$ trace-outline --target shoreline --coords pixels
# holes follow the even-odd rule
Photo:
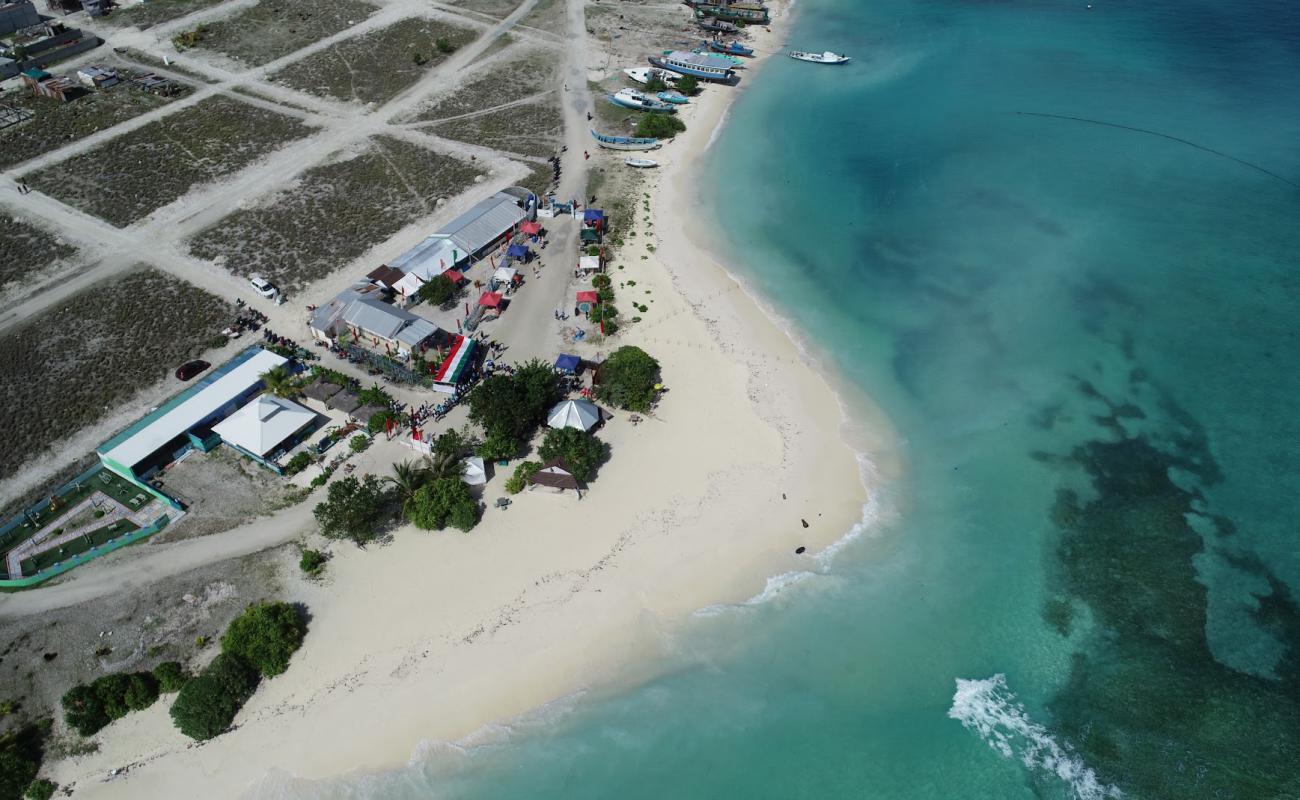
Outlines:
[[[314,617],[308,639],[285,675],[264,684],[237,719],[237,728],[205,745],[194,745],[171,728],[164,703],[115,723],[101,739],[101,752],[55,764],[55,779],[95,798],[190,794],[200,779],[204,796],[264,795],[283,787],[387,771],[409,764],[440,743],[471,741],[507,722],[534,718],[590,691],[605,694],[638,685],[680,662],[673,635],[705,609],[755,602],[789,574],[824,570],[832,555],[859,535],[881,479],[864,464],[864,451],[843,441],[853,425],[868,428],[852,400],[839,393],[822,360],[761,297],[757,297],[699,241],[698,224],[677,200],[693,190],[698,161],[706,152],[738,91],[711,86],[652,180],[656,229],[674,232],[646,261],[628,263],[639,285],[654,288],[655,313],[615,342],[638,344],[661,360],[669,388],[656,419],[635,429],[619,420],[602,434],[615,453],[583,501],[522,494],[510,513],[490,515],[472,534],[427,534],[403,526],[392,544],[366,552],[338,547],[325,585],[289,581],[290,601],[306,602]],[[791,22],[788,6],[758,42],[776,40]],[[105,782],[104,773],[126,763],[131,770]],[[892,433],[877,429],[865,442],[883,441]],[[654,487],[641,484],[650,473],[658,474]],[[329,732],[352,731],[350,742]]]

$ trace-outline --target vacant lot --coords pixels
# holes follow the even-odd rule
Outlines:
[[[331,162],[306,171],[293,185],[264,199],[255,207],[234,213],[193,239],[190,248],[196,257],[223,261],[225,267],[241,275],[258,273],[285,288],[299,288],[342,267],[417,218],[432,213],[438,200],[456,195],[472,184],[482,171],[471,165],[398,139],[380,136],[358,150],[337,154]]]
[[[0,295],[15,287],[10,285],[28,278],[56,262],[74,255],[76,250],[53,235],[20,219],[0,210]]]
[[[188,93],[190,87],[171,98],[160,97],[123,83],[103,91],[91,93],[72,102],[64,103],[52,98],[35,97],[26,91],[11,92],[3,98],[4,102],[32,111],[35,116],[27,122],[0,130],[0,168],[7,168],[75,141],[162,106]]]
[[[181,500],[186,508],[186,515],[179,523],[169,526],[150,540],[156,542],[167,542],[225,532],[258,517],[276,512],[292,504],[301,490],[269,470],[254,463],[228,447],[219,447],[210,453],[193,455],[176,464],[160,476],[163,491]]]
[[[429,131],[438,136],[519,154],[537,156],[549,156],[558,150],[563,137],[564,123],[561,111],[554,103],[541,102],[512,106],[490,113],[458,118],[432,127]]]
[[[559,53],[543,48],[525,48],[477,72],[472,78],[449,93],[433,99],[430,104],[421,110],[415,119],[435,121],[491,108],[558,88]]]
[[[289,141],[306,136],[314,130],[299,120],[218,95],[103,144],[99,147],[23,177],[28,183],[49,195],[123,228],[188,193],[195,186],[234,173]]]
[[[324,3],[313,0],[261,0],[256,5],[243,10],[231,17],[202,25],[191,31],[195,47],[217,51],[250,66],[258,66],[278,59],[320,40],[342,31],[363,20],[377,10],[376,6],[357,0],[334,0]]]
[[[293,87],[322,96],[363,103],[383,103],[414,84],[430,70],[458,48],[477,38],[477,31],[427,19],[411,18],[373,32],[337,43],[287,67],[274,75],[274,79]]]
[[[121,27],[134,26],[142,30],[218,4],[224,0],[145,0],[147,1],[128,8],[114,10],[102,19],[104,24]]]
[[[567,29],[566,8],[564,0],[539,0],[532,10],[521,20],[520,24],[559,34],[565,33]]]
[[[0,414],[0,440],[7,444],[0,452],[0,476],[11,475],[22,462],[40,453],[46,446],[98,420],[111,408],[132,396],[137,389],[169,376],[177,364],[202,352],[208,342],[233,315],[233,309],[219,298],[156,271],[141,269],[102,283],[68,299],[39,318],[0,336],[0,385],[6,386],[5,401],[13,413]]]
[[[466,10],[475,11],[497,19],[505,18],[521,4],[522,0],[449,0],[448,5],[452,5]]]

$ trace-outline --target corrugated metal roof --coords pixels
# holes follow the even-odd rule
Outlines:
[[[399,332],[396,338],[398,342],[413,348],[419,345],[438,331],[438,327],[433,323],[422,318],[418,318]]]
[[[415,316],[403,310],[374,299],[358,299],[351,302],[343,314],[344,322],[374,335],[391,340]]]
[[[504,192],[499,192],[480,202],[445,226],[440,233],[449,237],[468,254],[476,253],[525,218],[526,214],[518,204],[518,199]]]
[[[401,270],[408,275],[413,275],[426,282],[442,272],[455,266],[457,260],[464,260],[469,254],[464,248],[445,234],[440,233],[429,236],[413,248],[390,262],[390,267]]]

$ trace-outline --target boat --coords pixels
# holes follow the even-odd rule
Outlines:
[[[647,67],[626,68],[623,71],[627,77],[635,82],[643,84],[648,83],[651,78],[657,78],[664,81],[667,85],[674,85],[680,78],[680,76],[669,71]]]
[[[653,99],[638,90],[630,88],[624,88],[613,94],[609,95],[610,102],[621,107],[642,111],[657,113],[676,113],[676,109],[672,104]]]
[[[661,146],[660,141],[656,138],[608,136],[599,133],[592,129],[590,133],[600,146],[607,149],[627,151],[641,151],[657,149]]]
[[[732,56],[754,57],[754,50],[742,45],[736,40],[726,44],[715,39],[707,42],[709,49],[716,52]]]
[[[707,42],[702,42],[700,47],[693,49],[691,53],[704,56],[714,60],[712,63],[732,69],[742,69],[746,67],[745,59],[737,56],[722,53],[712,52],[709,48]],[[665,54],[673,51],[664,51]]]
[[[718,20],[705,16],[697,12],[696,21],[700,28],[706,31],[714,33],[739,34],[740,30],[734,23]]]
[[[690,102],[686,96],[678,92],[669,90],[656,93],[656,97],[663,102],[677,105],[686,104]]]
[[[822,53],[812,53],[801,51],[791,51],[790,56],[795,59],[814,63],[829,64],[843,64],[848,63],[851,59],[847,56],[826,51]]]
[[[720,56],[699,54],[681,51],[669,51],[661,56],[650,56],[648,60],[652,66],[708,81],[724,83],[736,83],[736,76],[732,65]]]
[[[712,17],[721,21],[742,22],[746,24],[754,24],[767,25],[770,21],[768,9],[763,5],[755,3],[734,3],[728,4],[698,3],[693,6],[697,13]]]
[[[650,159],[635,157],[627,157],[624,162],[626,165],[637,168],[654,168],[659,166],[658,162]]]

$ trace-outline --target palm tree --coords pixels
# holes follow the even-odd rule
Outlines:
[[[404,507],[411,499],[419,488],[428,480],[429,476],[427,469],[409,460],[393,463],[393,475],[386,477],[387,482],[393,485]]]
[[[464,473],[465,466],[457,452],[445,450],[436,450],[425,458],[425,469],[431,480],[445,477],[461,477]]]
[[[268,392],[278,397],[292,397],[298,393],[298,388],[291,375],[283,365],[277,365],[263,373],[259,377]]]

